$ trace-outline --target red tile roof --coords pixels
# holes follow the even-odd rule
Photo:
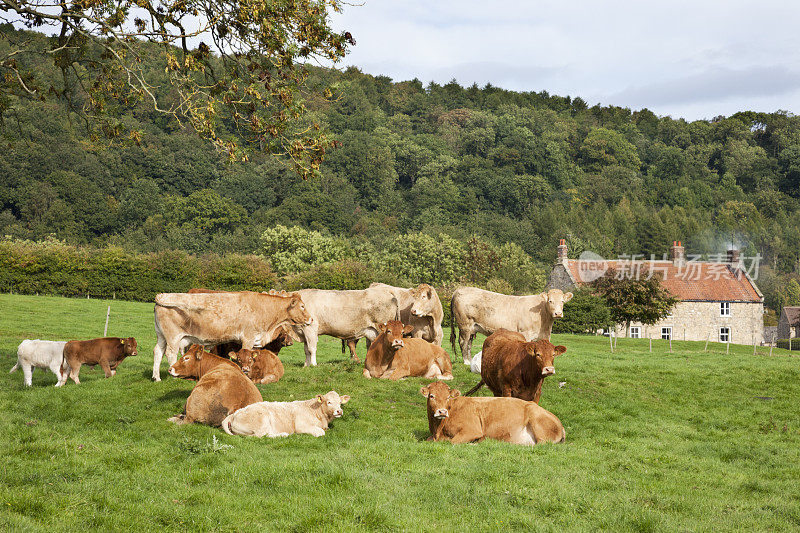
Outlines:
[[[594,263],[571,259],[566,261],[568,271],[576,284],[581,285],[592,281],[607,270],[617,270],[620,276],[648,276],[651,271],[662,278],[662,286],[679,299],[685,301],[720,301],[743,302],[762,302],[763,298],[753,282],[743,269],[729,263],[690,261],[676,264],[671,261],[637,261],[599,260]]]

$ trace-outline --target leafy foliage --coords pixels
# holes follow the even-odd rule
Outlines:
[[[605,301],[614,323],[628,325],[632,322],[640,322],[644,324],[651,325],[668,316],[678,300],[662,287],[657,275],[650,276],[647,272],[643,272],[641,276],[628,276],[615,270],[611,270],[593,282],[593,288]]]
[[[553,333],[593,334],[599,329],[608,327],[613,323],[610,311],[603,297],[593,293],[592,289],[582,289],[574,291],[572,300],[564,304],[564,317],[553,322]]]

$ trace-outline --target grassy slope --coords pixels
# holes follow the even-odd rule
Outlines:
[[[320,344],[319,367],[304,370],[301,344],[281,352],[287,375],[277,384],[260,386],[265,400],[304,399],[333,388],[354,397],[326,437],[298,436],[276,440],[233,437],[206,426],[176,427],[165,420],[180,410],[194,383],[168,378],[159,384],[151,383],[152,304],[0,295],[0,528],[73,530],[82,528],[280,530],[385,529],[499,530],[508,528],[661,530],[732,529],[791,529],[800,527],[800,361],[777,349],[774,357],[752,356],[752,347],[733,348],[731,354],[702,352],[702,343],[676,342],[673,356],[660,341],[649,354],[646,341],[621,340],[616,354],[610,355],[606,339],[563,336],[553,339],[568,346],[568,353],[557,360],[557,376],[547,379],[541,404],[559,416],[567,428],[567,444],[525,448],[494,442],[458,446],[421,442],[428,434],[423,401],[417,390],[425,380],[414,378],[397,383],[362,379],[360,368],[340,355],[338,342],[327,338]],[[100,370],[82,369],[82,385],[54,389],[55,376],[37,370],[32,389],[23,389],[21,372],[7,374],[22,338],[89,338],[101,334],[107,303],[113,305],[109,335],[138,337],[141,355],[123,362],[116,377],[105,381]],[[458,363],[454,385],[464,390],[478,380]],[[213,436],[229,448],[215,451]]]

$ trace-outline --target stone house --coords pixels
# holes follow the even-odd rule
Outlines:
[[[607,260],[589,252],[582,254],[580,259],[569,259],[567,246],[563,238],[557,250],[557,259],[548,279],[548,287],[569,290],[583,286],[610,271],[616,271],[618,275],[632,276],[643,275],[658,275],[664,288],[679,299],[670,316],[653,325],[632,323],[626,332],[623,324],[617,327],[617,335],[625,337],[722,342],[750,344],[763,342],[763,296],[746,270],[737,250],[729,250],[725,261],[714,262],[708,261],[686,260],[684,248],[680,242],[673,242],[668,259],[658,260],[627,259]]]
[[[777,339],[785,339],[796,338],[800,332],[800,307],[783,307],[778,323],[777,330]]]

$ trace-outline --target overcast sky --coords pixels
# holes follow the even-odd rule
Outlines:
[[[356,66],[366,73],[387,75],[396,81],[412,79],[445,83],[454,78],[464,85],[491,83],[504,88],[523,91],[541,91],[584,98],[588,103],[612,104],[638,109],[646,107],[658,114],[697,120],[743,110],[800,112],[800,2],[792,0],[602,0],[516,1],[495,2],[466,0],[365,0],[363,5],[344,6],[344,13],[334,18],[336,28],[349,30],[358,42],[343,63]]]

